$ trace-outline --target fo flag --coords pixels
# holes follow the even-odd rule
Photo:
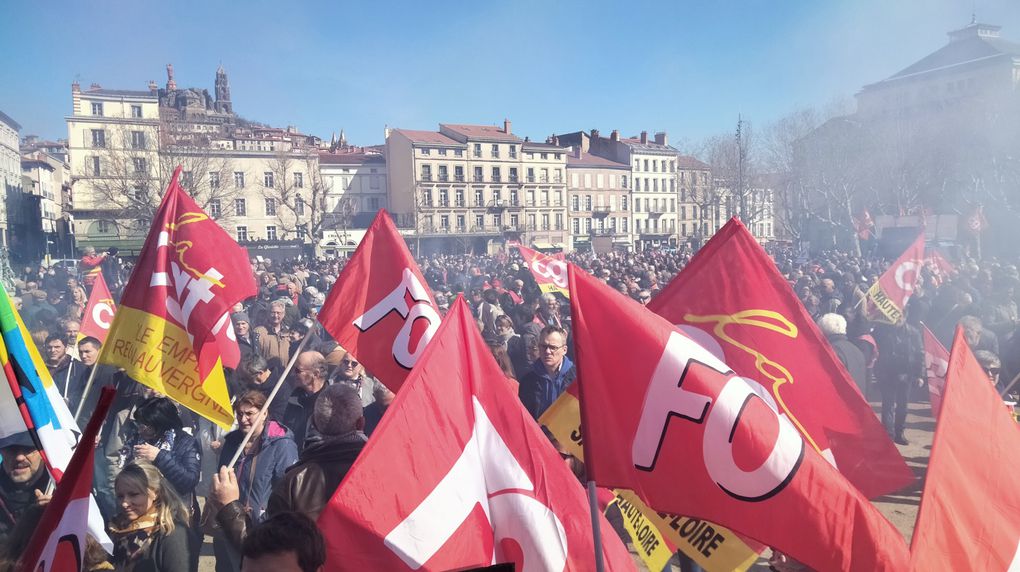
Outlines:
[[[952,349],[942,401],[911,549],[911,569],[917,570],[1020,570],[1020,491],[1014,483],[1020,471],[1020,433],[1010,413],[969,349],[962,333],[958,330]]]
[[[67,572],[84,570],[86,546],[92,483],[95,445],[100,429],[115,395],[114,388],[104,388],[95,411],[71,459],[63,476],[43,514],[30,541],[18,563],[18,572]]]
[[[929,390],[930,406],[933,417],[938,420],[948,367],[950,354],[928,328],[923,326],[923,342],[925,358],[926,374]]]
[[[123,368],[131,378],[150,387],[225,428],[229,428],[234,422],[222,367],[236,367],[240,357],[229,314],[235,304],[254,295],[257,291],[247,253],[181,189],[178,183],[181,167],[177,166],[170,181],[136,265],[122,296],[121,303],[99,357],[99,362]]]
[[[518,570],[595,570],[592,525],[584,490],[508,386],[479,333],[466,303],[459,297],[366,446],[317,522],[327,542],[327,570],[450,570],[513,562]],[[607,522],[600,515],[603,547],[609,570],[633,570],[632,560]]]
[[[924,235],[923,230],[917,238],[867,292],[866,311],[869,320],[893,324],[898,324],[905,320],[905,312],[908,301],[916,286],[924,260]]]
[[[77,341],[89,336],[98,339],[101,343],[105,343],[116,309],[115,303],[101,272],[97,277],[87,303],[81,323]]]
[[[385,211],[380,210],[362,241],[334,284],[319,314],[319,321],[340,345],[357,358],[392,391],[398,390],[440,325],[440,314],[421,272],[410,253],[404,240]]]
[[[561,254],[555,257],[538,252],[518,244],[519,251],[541,291],[545,293],[559,292],[569,298],[567,264]]]
[[[653,509],[709,520],[777,549],[816,570],[902,570],[909,554],[902,536],[854,486],[805,441],[771,392],[753,378],[739,376],[716,354],[698,345],[673,325],[576,268],[571,268],[572,306],[586,465],[590,475],[600,486],[630,488]],[[620,359],[621,348],[626,348],[626,359]]]
[[[897,490],[912,482],[914,477],[874,413],[786,281],[756,240],[738,220],[734,219],[721,229],[648,307],[717,354],[733,371],[765,387],[781,411],[809,445],[836,465],[842,474],[870,499]]]

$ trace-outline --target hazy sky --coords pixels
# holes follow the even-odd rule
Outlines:
[[[344,127],[352,144],[382,144],[384,126],[436,130],[438,122],[495,124],[511,118],[516,134],[541,139],[554,132],[618,128],[626,135],[667,129],[672,141],[693,140],[734,129],[738,112],[760,126],[802,106],[822,106],[837,98],[849,98],[864,84],[883,79],[947,43],[946,31],[967,25],[975,8],[979,21],[1003,26],[1003,37],[1020,43],[1020,0],[678,0],[662,2],[537,1],[491,2],[373,2],[191,1],[141,2],[135,1],[5,2],[2,10],[0,108],[23,125],[22,134],[35,133],[49,138],[66,137],[65,116],[71,112],[70,83],[77,77],[85,88],[94,81],[108,88],[145,89],[149,79],[165,84],[165,64],[174,63],[177,85],[213,89],[214,72],[220,63],[228,70],[235,112],[275,126],[291,125],[325,138]]]

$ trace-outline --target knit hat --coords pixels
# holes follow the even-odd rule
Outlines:
[[[236,312],[231,315],[231,319],[235,326],[240,322],[245,322],[250,324],[251,322],[247,313],[242,311],[240,312]]]

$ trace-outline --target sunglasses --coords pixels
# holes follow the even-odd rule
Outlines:
[[[340,362],[340,365],[344,367],[356,367],[360,364],[359,363],[358,361],[350,360],[344,360]]]

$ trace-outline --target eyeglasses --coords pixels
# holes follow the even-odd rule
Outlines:
[[[350,360],[345,360],[340,362],[340,365],[344,367],[356,367],[360,364],[359,363],[358,361]]]
[[[1000,372],[1000,368],[992,367],[984,367],[982,368],[987,374],[992,375],[998,375]]]
[[[539,350],[554,352],[566,347],[563,345],[558,346],[549,344],[539,344]]]
[[[242,419],[245,418],[253,418],[257,416],[260,412],[259,410],[255,410],[245,411],[238,410],[237,413],[238,418]]]
[[[649,296],[641,296],[639,297],[640,301],[649,301],[651,297]]]

